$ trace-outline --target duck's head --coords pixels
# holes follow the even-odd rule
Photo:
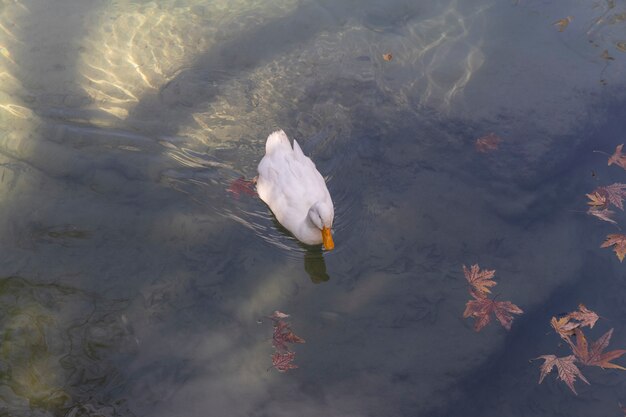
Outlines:
[[[331,250],[334,248],[334,244],[331,231],[334,215],[334,210],[332,204],[321,202],[317,202],[311,206],[308,212],[308,217],[311,221],[321,232],[323,245],[326,250]]]

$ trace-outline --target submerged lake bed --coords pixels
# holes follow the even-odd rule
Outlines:
[[[189,0],[141,1],[13,0],[0,2],[0,236],[3,250],[0,259],[0,411],[11,416],[500,416],[623,416],[625,372],[620,369],[603,369],[580,351],[584,333],[589,346],[613,329],[604,353],[626,348],[626,268],[619,258],[620,242],[602,247],[608,235],[622,235],[621,188],[606,188],[626,181],[617,146],[626,142],[626,4],[620,1],[461,1]],[[324,177],[335,205],[333,252],[303,245],[276,221],[269,209],[242,181],[254,178],[269,134],[279,128],[298,141]],[[543,355],[571,356],[581,372],[570,385],[559,379],[555,368],[539,383]],[[271,365],[277,337],[286,338],[289,330],[307,342],[288,344],[298,367],[281,373]],[[600,317],[591,325],[574,314],[581,304]],[[513,303],[511,319],[493,311]],[[468,278],[473,264],[487,275]],[[564,325],[560,334],[550,325],[553,317]],[[626,367],[626,358],[618,357],[611,362]],[[468,313],[467,303],[482,308]]]

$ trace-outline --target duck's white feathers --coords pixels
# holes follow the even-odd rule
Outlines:
[[[306,222],[309,209],[317,202],[324,202],[329,203],[332,209],[332,201],[324,180],[312,160],[305,155],[295,139],[292,147],[286,134],[281,130],[270,134],[266,143],[266,154],[259,164],[258,169],[257,191],[259,196],[270,208],[280,223],[294,234],[297,238],[305,243],[312,244],[321,243],[321,235],[319,230],[300,231]]]

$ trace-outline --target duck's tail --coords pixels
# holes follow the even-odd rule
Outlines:
[[[270,134],[266,142],[266,154],[270,154],[275,151],[279,149],[284,149],[292,151],[292,148],[290,142],[287,136],[283,130],[279,130]]]

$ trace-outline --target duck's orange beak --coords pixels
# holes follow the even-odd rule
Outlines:
[[[330,251],[334,249],[334,244],[330,228],[324,227],[323,227],[322,231],[323,245],[325,249]]]

